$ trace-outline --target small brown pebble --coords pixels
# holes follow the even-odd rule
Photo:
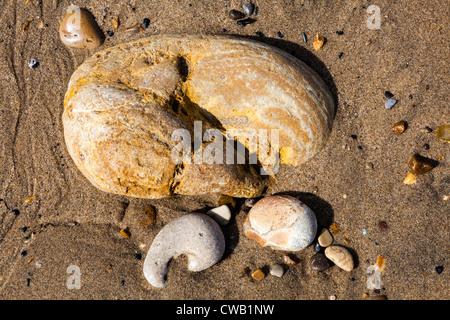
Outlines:
[[[402,120],[394,124],[392,128],[393,131],[400,135],[401,134],[405,131],[407,127],[407,123],[406,122]]]
[[[88,10],[74,6],[73,5],[72,10],[68,10],[67,14],[63,19],[60,25],[59,31],[60,39],[66,46],[75,48],[94,49],[101,45],[104,40],[104,35],[93,16]]]
[[[108,265],[106,268],[107,272],[108,271],[112,268],[112,265]]]
[[[423,131],[427,133],[431,133],[433,131],[429,126],[425,126],[423,129]]]
[[[258,281],[260,281],[265,278],[265,273],[260,269],[259,269],[255,270],[255,271],[251,273],[252,278]]]
[[[243,19],[245,16],[245,14],[237,10],[230,10],[229,13],[230,18],[234,19],[232,20],[236,20]]]
[[[312,188],[312,192],[314,193],[318,193],[319,191],[318,187],[316,186]]]
[[[389,228],[387,222],[383,221],[381,221],[378,223],[378,227],[380,231],[387,231]]]
[[[145,213],[147,217],[148,218],[141,221],[141,225],[146,226],[151,226],[155,224],[156,218],[156,212],[155,208],[151,205],[149,205],[145,207]]]
[[[344,236],[343,240],[346,244],[350,244],[351,242],[349,238],[345,237]]]
[[[425,143],[423,146],[423,147],[425,150],[429,150],[430,148],[429,144]]]
[[[437,165],[436,161],[424,157],[418,154],[416,154],[411,157],[409,161],[409,165],[411,172],[412,173],[416,175],[420,175],[425,173],[431,170],[437,166]]]
[[[366,300],[370,297],[369,296],[367,293],[363,293],[362,296],[363,299]]]
[[[317,271],[323,271],[329,268],[330,267],[330,263],[329,261],[324,254],[320,253],[317,253],[312,256],[310,260],[310,266],[312,270]]]
[[[250,268],[247,266],[243,268],[242,268],[241,272],[245,274],[248,274],[250,272]]]

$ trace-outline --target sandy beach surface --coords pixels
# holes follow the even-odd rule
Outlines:
[[[182,1],[76,1],[72,2],[91,11],[106,36],[105,43],[95,50],[70,49],[59,40],[58,27],[71,1],[61,0],[0,0],[0,299],[215,299],[350,300],[369,299],[381,295],[390,300],[445,300],[450,298],[448,265],[449,251],[449,144],[438,139],[435,134],[437,128],[450,122],[449,93],[449,6],[434,0],[364,1],[255,0],[258,10],[254,23],[242,27],[228,17],[231,9],[241,10],[242,1]],[[266,274],[271,264],[283,262],[283,252],[261,247],[243,235],[243,223],[246,213],[242,199],[237,199],[230,224],[222,228],[227,242],[224,258],[211,268],[196,273],[186,270],[187,257],[182,256],[170,262],[166,288],[156,289],[148,284],[142,273],[144,259],[153,239],[163,226],[182,214],[217,206],[220,195],[198,196],[176,196],[170,199],[146,200],[105,193],[92,186],[74,164],[65,146],[62,121],[63,101],[70,76],[80,64],[98,50],[151,35],[166,34],[190,34],[237,35],[268,43],[284,50],[308,64],[324,79],[336,100],[336,112],[330,137],[325,148],[309,161],[298,167],[281,166],[274,185],[267,194],[289,194],[297,197],[313,209],[321,227],[334,227],[334,242],[349,249],[355,261],[355,269],[349,272],[334,266],[320,273],[309,268],[314,245],[290,255],[297,264],[285,267],[285,274],[280,278],[269,275],[259,282],[241,270],[247,267],[251,271],[261,268]],[[408,161],[416,153],[439,162],[436,168],[418,177],[414,185],[402,183],[409,172]],[[367,289],[367,268],[376,263],[378,256],[386,258],[380,290]],[[367,24],[370,14],[366,11],[372,4],[380,7],[380,29],[371,29]],[[68,287],[70,266],[78,267],[81,287],[73,290]],[[154,225],[142,226],[148,204],[157,209]],[[129,27],[142,22],[145,17],[150,20],[149,27],[137,33],[123,32]],[[327,41],[319,51],[312,49],[315,33],[322,33]],[[391,110],[385,108],[385,91],[390,91],[398,102]],[[407,129],[400,135],[392,131],[392,125],[401,120],[407,121]],[[36,69],[29,68],[28,61],[34,58],[40,62]],[[112,18],[121,16],[118,30],[112,26]],[[131,232],[128,239],[119,232],[126,228]],[[379,221],[384,221],[387,228],[379,228]],[[302,32],[309,40],[304,42]]]

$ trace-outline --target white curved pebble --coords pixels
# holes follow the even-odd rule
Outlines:
[[[316,217],[313,211],[298,199],[290,196],[282,195],[265,197],[257,202],[249,212],[244,222],[244,229],[246,237],[254,240],[263,246],[268,246],[274,249],[290,251],[299,251],[304,249],[314,240],[317,230],[317,222]]]
[[[143,272],[146,279],[152,286],[161,288],[165,286],[165,282],[164,278],[167,273],[167,265],[170,260],[184,254],[188,256],[188,269],[191,271],[201,271],[210,267],[217,263],[221,258],[224,252],[225,246],[225,241],[223,233],[219,226],[213,219],[206,215],[201,213],[190,213],[179,217],[167,224],[156,236],[148,252],[144,262]]]

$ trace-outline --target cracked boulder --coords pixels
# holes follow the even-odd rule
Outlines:
[[[65,97],[63,119],[65,142],[73,161],[87,179],[100,190],[140,198],[164,198],[175,194],[194,195],[218,193],[247,198],[260,196],[266,190],[275,171],[266,169],[281,164],[297,165],[309,159],[322,148],[330,132],[334,109],[332,97],[322,80],[302,62],[276,48],[254,41],[222,36],[165,36],[161,35],[142,39],[100,51],[83,63],[71,77]],[[264,142],[259,135],[258,145],[252,144],[248,135],[231,137],[233,148],[231,157],[225,147],[230,130],[242,130],[254,134],[264,130],[269,134]],[[277,134],[277,145],[269,139],[271,130]],[[244,148],[245,156],[239,160],[238,145]],[[211,144],[223,138],[223,149]],[[191,140],[185,141],[178,133],[188,133]],[[214,132],[214,139],[205,139],[207,132]],[[269,145],[269,152],[262,152],[262,144]],[[205,156],[207,150],[215,161],[210,161]]]

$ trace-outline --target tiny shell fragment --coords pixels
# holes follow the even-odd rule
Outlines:
[[[120,22],[119,17],[115,18],[117,17],[113,17],[112,20],[112,24],[113,28],[117,30],[120,25]]]
[[[330,231],[333,236],[335,236],[341,233],[341,231],[340,226],[335,223],[332,223],[329,228]]]
[[[324,36],[318,33],[317,35],[316,33],[316,37],[313,43],[313,46],[316,51],[320,49],[324,44],[325,40]]]
[[[450,142],[450,125],[446,124],[447,125],[442,125],[437,128],[436,132],[436,136],[442,141],[446,142]]]
[[[375,265],[380,269],[380,272],[383,272],[385,267],[385,263],[386,259],[384,257],[380,256],[378,256],[377,259],[377,261]]]
[[[292,266],[298,264],[293,260],[292,259],[292,258],[287,255],[283,255],[283,262],[287,265],[288,265]]]
[[[126,229],[122,229],[120,230],[120,234],[124,236],[126,238],[130,238],[131,234],[128,229],[128,228]]]
[[[32,196],[27,197],[24,202],[24,204],[27,204],[31,202],[38,197],[36,195],[32,195]]]
[[[136,24],[130,27],[125,29],[124,32],[133,33],[138,33],[142,31],[143,31],[143,29],[141,25],[140,24]]]
[[[304,249],[314,240],[317,230],[317,221],[314,212],[302,202],[293,197],[285,195],[278,195],[264,198],[257,202],[250,210],[244,222],[244,230],[247,238],[254,240],[263,246],[268,246],[274,249],[290,251],[299,251]]]
[[[415,184],[417,181],[417,179],[416,179],[414,174],[413,173],[409,173],[403,181],[403,183],[408,185]]]
[[[32,19],[30,20],[28,20],[25,24],[22,30],[24,32],[25,32],[29,29],[30,23],[34,20]]]
[[[354,266],[354,264],[352,256],[350,252],[345,248],[341,246],[333,245],[328,247],[325,250],[325,256],[339,267],[345,271],[349,271],[353,270]]]

